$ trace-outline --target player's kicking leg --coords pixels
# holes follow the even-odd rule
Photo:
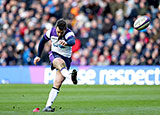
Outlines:
[[[60,55],[59,54],[54,54],[53,56],[53,52],[49,52],[49,58],[51,63],[52,61],[51,66],[51,70],[54,70],[56,67],[59,71],[60,69],[62,74],[64,77],[69,77],[70,75],[69,71],[68,71],[66,66],[69,65],[68,70],[70,66],[70,62],[71,63],[69,59],[66,58],[65,61],[59,58],[55,59],[54,56],[55,55],[55,57],[60,57]],[[77,78],[77,71],[74,69],[71,74],[71,79],[74,85],[75,84],[76,85],[78,83]]]
[[[71,77],[71,79],[74,85],[75,84],[76,85],[78,83],[77,78],[77,71],[74,69],[71,74],[70,76],[70,74],[70,73],[66,66],[65,61],[60,58],[55,58],[51,67],[51,71],[53,68],[56,68],[61,71],[61,74],[66,78],[70,78]]]
[[[71,79],[74,85],[75,84],[76,85],[78,83],[77,78],[77,70],[75,69],[74,68],[71,74]]]

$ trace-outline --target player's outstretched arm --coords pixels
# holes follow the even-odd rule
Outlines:
[[[35,65],[38,64],[36,63],[40,61],[40,57],[36,56],[34,59],[34,63]]]
[[[45,34],[40,41],[38,49],[38,57],[37,55],[34,59],[34,64],[36,65],[38,61],[39,63],[40,59],[42,52],[44,48],[45,43],[50,40],[47,38],[47,40]]]

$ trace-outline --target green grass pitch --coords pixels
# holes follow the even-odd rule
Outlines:
[[[43,115],[54,114],[59,115],[75,115],[79,114],[86,115],[160,115],[160,85],[149,86],[143,85],[144,86],[132,85],[129,86],[125,85],[120,85],[122,86],[116,85],[112,86],[106,85],[76,85],[78,86],[70,85],[63,85],[60,92],[53,105],[57,110],[53,113],[46,113],[42,112],[47,100],[49,91],[53,85],[35,84],[0,84],[0,115]],[[33,113],[33,109],[39,107],[41,112]]]

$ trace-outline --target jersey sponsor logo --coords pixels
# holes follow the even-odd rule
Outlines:
[[[66,47],[59,44],[57,45],[53,44],[54,47],[64,48]]]
[[[59,38],[55,36],[51,36],[51,39],[57,39]]]

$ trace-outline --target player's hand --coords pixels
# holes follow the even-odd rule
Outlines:
[[[34,63],[35,65],[38,64],[36,63],[40,61],[40,57],[36,56],[34,59]]]
[[[66,46],[67,44],[68,43],[64,40],[59,40],[59,44],[63,45],[61,46]]]

